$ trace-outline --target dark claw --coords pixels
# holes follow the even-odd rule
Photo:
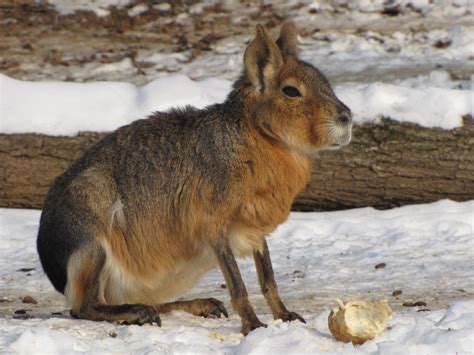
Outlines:
[[[241,333],[246,336],[247,335],[252,331],[258,328],[262,327],[266,328],[267,327],[267,323],[266,325],[258,320],[252,324],[242,324]]]
[[[217,309],[215,309],[208,313],[210,314],[205,315],[205,317],[214,318],[219,318],[221,317],[221,313],[219,309],[215,308]]]
[[[288,312],[280,317],[281,320],[282,318],[282,321],[288,322],[296,320],[298,320],[303,323],[306,323],[305,319],[297,313],[295,312]]]
[[[124,321],[118,324],[125,325],[137,325],[141,326],[145,324],[148,324],[152,325],[155,323],[159,326],[161,327],[161,320],[159,316],[153,311],[145,311],[136,318],[134,319],[129,319]]]
[[[219,309],[222,314],[227,318],[229,317],[228,313],[225,307],[223,306],[225,305],[221,305],[220,307],[219,305]]]
[[[299,314],[295,313],[296,316],[298,320],[305,324],[306,324],[306,323],[305,319],[301,316]]]
[[[217,310],[219,313],[219,319],[221,314],[223,314],[227,319],[228,317],[228,313],[225,307],[223,302],[219,301],[220,300],[213,299],[213,303],[217,306]]]
[[[214,298],[209,298],[208,301],[209,302],[216,307],[213,310],[206,314],[201,314],[201,316],[213,318],[220,318],[223,314],[227,319],[228,317],[228,313],[223,303],[223,302],[220,301]]]
[[[216,309],[211,313],[214,315],[218,318],[221,318],[221,313],[222,313],[218,307],[217,309]]]

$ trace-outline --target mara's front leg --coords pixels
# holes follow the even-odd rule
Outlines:
[[[228,289],[230,294],[232,306],[237,312],[241,318],[242,324],[241,332],[246,335],[252,330],[266,325],[261,322],[256,315],[249,301],[247,291],[243,281],[234,255],[228,241],[225,237],[221,237],[219,240],[214,242],[212,246],[217,258],[219,266],[222,272]]]
[[[272,266],[268,247],[266,241],[264,241],[262,252],[255,251],[253,255],[254,257],[257,272],[262,294],[263,294],[272,312],[275,319],[281,319],[284,321],[300,320],[301,322],[306,323],[303,317],[296,313],[288,311],[281,299],[278,293],[277,285],[274,278],[274,274]]]

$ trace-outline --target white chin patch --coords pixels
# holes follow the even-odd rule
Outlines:
[[[347,128],[339,131],[334,143],[329,146],[329,149],[334,150],[334,149],[338,149],[350,143],[352,134],[351,133],[352,128],[351,126]]]

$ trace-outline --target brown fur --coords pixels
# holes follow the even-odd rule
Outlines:
[[[76,255],[70,259],[70,263],[76,263],[76,265],[71,265],[69,269],[76,272],[76,274],[70,277],[75,280],[74,283],[74,287],[72,291],[72,295],[70,297],[73,309],[79,309],[81,306],[87,290],[89,281],[93,278],[94,268],[93,261],[91,257],[80,255]]]
[[[244,334],[262,325],[252,308],[234,256],[253,255],[262,290],[275,318],[304,321],[302,317],[286,309],[278,294],[265,237],[288,217],[293,200],[309,179],[314,153],[329,146],[347,144],[350,138],[350,124],[338,122],[339,115],[351,116],[348,108],[337,99],[323,75],[312,66],[297,59],[296,32],[292,24],[286,23],[282,28],[279,39],[275,42],[261,25],[257,27],[257,36],[249,45],[244,56],[245,71],[224,103],[201,110],[188,109],[159,113],[119,129],[102,140],[69,170],[56,180],[47,197],[43,211],[38,239],[38,249],[44,269],[57,289],[64,293],[71,303],[73,316],[89,319],[121,320],[131,323],[159,322],[158,312],[182,309],[196,315],[219,316],[227,313],[219,301],[210,299],[168,303],[193,285],[207,271],[217,266],[221,268],[230,293],[232,305],[242,318],[242,330]],[[294,96],[284,92],[290,86]]]

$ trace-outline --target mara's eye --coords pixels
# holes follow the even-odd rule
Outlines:
[[[283,93],[287,96],[292,97],[296,97],[301,96],[301,94],[298,89],[292,86],[286,86],[282,88]]]

